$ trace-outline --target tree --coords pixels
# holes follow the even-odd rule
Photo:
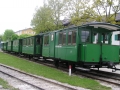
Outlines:
[[[65,12],[64,8],[67,1],[65,0],[48,0],[48,6],[52,11],[52,17],[51,18],[53,22],[54,20],[55,28],[55,29],[59,29],[63,27],[62,24],[61,20],[60,19],[60,18],[63,14]]]
[[[12,40],[18,39],[19,36],[17,34],[13,34],[12,36]]]
[[[60,18],[62,14],[64,3],[65,5],[64,0],[47,0],[47,3],[44,3],[44,6],[37,9],[35,14],[34,15],[33,19],[31,21],[31,25],[32,25],[34,30],[38,33],[43,32],[54,30],[62,28],[62,24]]]
[[[89,0],[65,0],[67,1],[66,6],[65,10],[66,8],[66,13],[64,14],[66,14],[70,17],[71,21],[71,23],[75,25],[79,25],[83,24],[87,22],[95,21],[95,20],[97,13],[94,12],[96,11],[94,11],[92,6],[89,4],[88,5]]]
[[[98,13],[98,17],[97,21],[106,22],[110,23],[114,23],[115,25],[115,19],[116,15],[120,10],[120,0],[93,0],[93,6],[96,12]]]
[[[18,39],[26,38],[27,37],[32,36],[27,34],[23,34],[19,36]]]
[[[12,40],[12,35],[14,35],[14,34],[13,30],[9,29],[8,29],[6,30],[5,31],[3,36],[3,40],[6,41]]]
[[[0,35],[0,41],[4,40],[3,39],[3,35]]]
[[[36,32],[37,33],[48,31],[54,30],[55,25],[53,23],[52,18],[51,20],[52,16],[51,13],[52,15],[52,10],[47,6],[43,6],[45,7],[39,7],[41,8],[37,9],[35,14],[32,20],[31,19],[31,24],[33,27],[33,28]]]

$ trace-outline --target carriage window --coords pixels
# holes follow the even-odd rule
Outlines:
[[[17,46],[18,45],[18,41],[17,40],[15,45]]]
[[[38,37],[37,36],[36,41],[37,45],[41,44],[40,43],[40,38]]]
[[[51,40],[52,42],[54,37],[52,33],[51,38]]]
[[[64,32],[62,36],[62,42],[63,40],[62,44],[65,45],[66,43],[66,32]]]
[[[59,35],[59,44],[62,44],[62,32],[60,32]]]
[[[30,38],[27,38],[27,45],[30,45]]]
[[[71,38],[72,40],[72,32],[70,32],[72,31],[68,32],[68,44],[69,46],[72,42]]]
[[[17,46],[15,44],[16,41],[14,41],[13,44],[13,46]]]
[[[72,45],[76,44],[76,31],[72,31],[68,32],[68,45],[74,44]]]
[[[10,44],[12,43],[8,42],[8,46],[12,45]]]
[[[23,40],[23,45],[26,45],[26,39]]]
[[[41,37],[37,37],[36,40],[37,45],[40,45],[41,43]]]
[[[30,38],[30,45],[33,45],[33,38]]]
[[[72,44],[75,44],[76,42],[76,31],[72,31]]]
[[[84,42],[89,42],[89,33],[91,32],[87,31],[81,31],[81,41]]]
[[[120,34],[116,34],[115,36],[115,40],[119,41],[120,39]]]
[[[102,43],[106,43],[107,45],[108,41],[108,38],[109,34],[107,33],[102,33],[101,37],[101,41]]]
[[[108,34],[103,33],[102,36],[102,41],[105,40],[103,41],[108,41]]]
[[[49,43],[49,36],[47,35],[48,36],[44,36],[44,45],[48,45]]]
[[[18,46],[18,41],[17,39],[14,43],[15,46]]]
[[[93,42],[91,43],[98,43],[98,33],[93,33],[93,38],[92,36],[93,41],[92,39]]]

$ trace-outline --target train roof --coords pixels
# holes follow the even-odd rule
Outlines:
[[[116,31],[120,31],[120,26],[118,25],[108,23],[100,22],[92,22],[94,23],[90,23],[82,25],[83,26],[93,26],[95,28],[103,28],[107,30]]]
[[[83,27],[90,27],[90,26],[95,28],[103,28],[104,31],[104,29],[109,30],[112,32],[115,31],[120,31],[120,26],[118,25],[108,23],[102,22],[92,22],[90,23],[84,24],[80,26],[75,26],[71,27],[58,30],[51,31],[42,33],[45,34],[47,34],[53,32],[57,32],[66,30],[70,29],[69,30],[74,28]],[[101,30],[102,30],[102,29],[101,29]]]

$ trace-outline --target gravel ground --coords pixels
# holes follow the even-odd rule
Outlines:
[[[60,86],[52,83],[53,82],[60,83],[58,84],[63,84],[61,83],[54,80],[52,80],[51,79],[52,82],[48,82],[45,81],[41,79],[42,80],[39,80],[35,78],[28,76],[24,74],[20,74],[20,73],[15,71],[9,70],[6,68],[4,68],[0,66],[0,71],[3,71],[12,75],[13,76],[17,77],[23,80],[28,81],[28,82],[38,86],[46,90],[70,90],[70,89],[63,87]],[[9,75],[5,75],[1,73],[0,72],[0,77],[7,81],[10,85],[14,87],[19,89],[20,90],[39,90],[35,88],[30,86],[30,85],[27,84],[13,78],[8,76]],[[65,84],[63,85],[65,85],[75,88],[77,90],[87,90],[89,89],[79,88],[81,87],[76,87]],[[51,80],[45,78],[44,77],[40,77],[46,80]]]
[[[120,87],[118,86],[116,86],[112,84],[108,84],[108,83],[97,80],[99,82],[101,83],[99,84],[106,86],[111,87],[112,90],[120,90]]]
[[[112,90],[120,90],[120,87],[118,86],[112,85],[114,84],[110,84],[103,82],[99,81],[101,85],[104,85],[112,88]],[[104,68],[100,68],[101,71],[112,72],[112,71],[112,69]],[[120,74],[120,71],[115,71],[117,72],[113,72],[114,73]],[[120,65],[115,65],[117,66],[115,67],[120,69]],[[117,82],[117,81],[116,80],[116,82]]]
[[[16,80],[13,80],[13,78],[11,78],[8,76],[4,75],[1,73],[0,72],[0,77],[7,81],[10,85],[16,88],[19,88],[19,90],[38,90],[35,88],[31,88],[29,85],[25,84],[22,83]],[[120,87],[110,84],[103,82],[102,82],[98,80],[96,81],[100,82],[101,85],[107,86],[112,88],[112,90],[120,90]],[[111,72],[113,71],[110,69],[104,68],[99,69],[101,70]],[[8,89],[3,89],[1,85],[0,86],[0,90],[6,90]],[[89,90],[87,89],[79,88],[78,90]],[[116,73],[120,73],[120,71],[115,71],[117,72],[113,72]],[[117,65],[117,68],[120,68],[120,65]],[[46,90],[48,90],[47,88]],[[0,51],[1,51],[1,50],[0,49]],[[54,81],[54,80],[53,79],[53,81]],[[56,80],[56,82],[57,82],[57,81]],[[59,82],[58,81],[58,83],[59,83]],[[50,90],[50,89],[49,88],[49,90]],[[57,88],[57,90],[58,90],[58,89]]]
[[[19,90],[37,90],[37,89],[32,87],[29,85],[18,80],[14,78],[10,77],[9,76],[2,73],[0,73],[0,77],[9,83],[9,85],[13,86],[14,87]],[[1,90],[1,89],[0,88],[0,90]]]

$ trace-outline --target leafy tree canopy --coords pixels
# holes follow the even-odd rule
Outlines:
[[[60,18],[63,13],[62,14],[63,10],[63,7],[65,3],[64,4],[64,0],[47,0],[47,3],[44,3],[44,6],[37,9],[35,14],[34,15],[33,19],[31,20],[31,24],[36,32],[38,33],[43,32],[50,31],[62,28],[62,24],[60,20]]]
[[[12,40],[18,39],[19,36],[17,34],[13,34],[12,36]]]
[[[8,29],[6,30],[5,31],[3,36],[3,40],[6,41],[12,40],[12,35],[16,34],[12,31],[14,30]]]
[[[120,0],[46,0],[46,3],[44,3],[43,7],[38,8],[35,13],[33,19],[31,21],[31,25],[33,26],[37,33],[44,32],[48,31],[55,30],[63,28],[62,23],[60,19],[62,17],[64,17],[70,19],[70,23],[74,25],[79,25],[84,24],[88,22],[94,22],[92,21],[101,22],[105,22],[115,24],[120,24],[120,22],[115,22],[115,18],[117,13],[120,12]]]
[[[4,40],[3,39],[3,35],[0,35],[0,41]]]
[[[52,12],[50,8],[46,6],[45,7],[41,7],[38,9],[37,9],[35,14],[31,22],[31,26],[32,25],[34,30],[38,33],[47,31],[52,30],[54,30],[54,26],[53,22],[51,18],[51,14]]]
[[[19,36],[18,39],[26,38],[27,37],[32,36],[27,34],[23,34]]]
[[[115,19],[116,15],[120,10],[120,0],[93,0],[93,5],[92,5],[94,9],[98,14],[97,21],[103,22],[112,23],[116,24]]]

